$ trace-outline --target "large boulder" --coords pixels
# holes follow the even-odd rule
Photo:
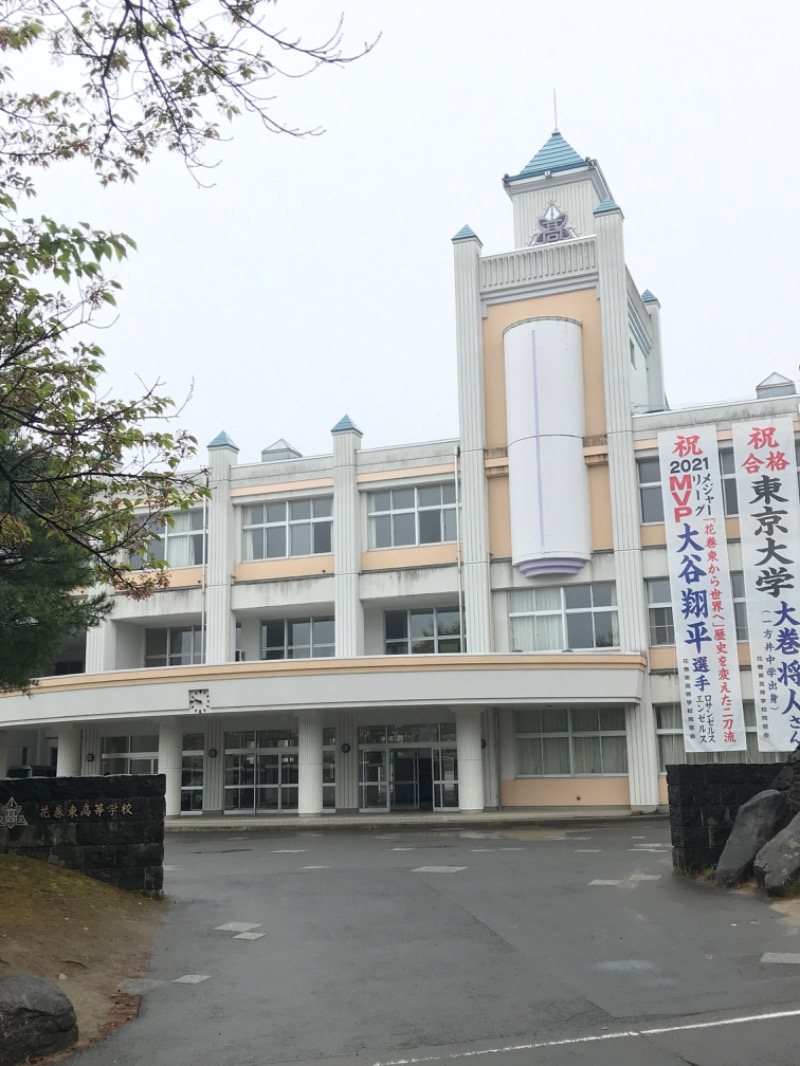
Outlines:
[[[77,1023],[74,1009],[70,1001],[58,985],[32,974],[15,974],[0,980],[0,1066],[11,1066],[66,1049],[75,1043],[78,1037]]]
[[[778,774],[772,784],[772,788],[781,792],[785,797],[788,807],[792,814],[800,813],[800,745],[791,755]]]
[[[800,886],[800,815],[796,815],[786,827],[782,830],[759,851],[754,862],[754,872],[757,882],[771,896],[783,896],[791,894]]]
[[[751,876],[756,855],[778,832],[786,826],[791,816],[784,797],[779,791],[773,789],[760,792],[739,808],[734,824],[717,867],[715,881],[718,886],[730,888],[740,884]]]

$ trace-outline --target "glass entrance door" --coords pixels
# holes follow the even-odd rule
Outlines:
[[[296,753],[280,752],[271,752],[257,754],[257,810],[270,811],[296,810],[298,806],[298,757]]]
[[[455,748],[432,749],[433,781],[433,800],[434,810],[442,810],[458,808],[457,752]]]
[[[360,809],[365,810],[387,810],[389,805],[389,790],[387,784],[387,752],[385,748],[374,750],[361,750],[360,755]]]
[[[391,752],[392,771],[391,808],[396,809],[419,810],[419,774],[418,770],[419,754],[417,750],[396,750]]]

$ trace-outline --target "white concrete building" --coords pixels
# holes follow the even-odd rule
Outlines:
[[[305,458],[280,439],[255,462],[240,462],[236,444],[223,432],[208,447],[211,497],[207,506],[179,516],[162,540],[171,586],[141,603],[117,597],[109,620],[74,641],[31,696],[0,696],[0,765],[56,763],[59,775],[161,771],[167,775],[167,814],[412,810],[605,805],[649,811],[666,800],[663,765],[684,757],[656,435],[660,429],[714,423],[720,444],[734,600],[739,602],[738,511],[728,458],[732,422],[752,417],[799,416],[794,384],[775,374],[747,402],[671,411],[664,396],[658,300],[637,288],[625,265],[623,216],[596,161],[582,158],[556,132],[520,173],[503,181],[513,209],[514,248],[501,255],[483,256],[480,239],[466,226],[454,238],[460,439],[387,448],[362,448],[362,433],[346,415],[333,429],[330,454]],[[755,730],[745,612],[737,611],[740,674],[749,734]],[[760,758],[753,738],[742,758]]]

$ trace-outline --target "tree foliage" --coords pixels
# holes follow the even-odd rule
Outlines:
[[[103,232],[82,221],[61,222],[32,212],[35,171],[80,158],[90,161],[99,182],[132,181],[159,148],[176,153],[192,171],[209,164],[208,149],[221,139],[226,123],[249,111],[268,132],[301,136],[321,131],[292,126],[276,114],[274,88],[279,79],[304,76],[322,66],[343,66],[370,50],[371,44],[345,54],[340,20],[323,40],[311,44],[278,27],[275,0],[21,0],[0,0],[0,367],[0,622],[4,641],[9,617],[32,633],[21,590],[28,587],[36,604],[48,583],[63,599],[76,584],[106,582],[131,595],[143,596],[165,581],[158,567],[132,575],[126,561],[130,552],[145,553],[155,525],[172,511],[188,508],[205,494],[201,475],[184,472],[197,444],[190,435],[170,428],[178,410],[156,381],[130,399],[103,392],[104,357],[95,327],[108,325],[119,286],[111,271],[135,245],[125,234]],[[63,616],[91,623],[100,618],[100,601],[90,598]],[[44,60],[55,61],[56,86],[43,84],[51,76]],[[27,83],[38,68],[41,84],[33,89]],[[60,561],[64,578],[54,578]]]

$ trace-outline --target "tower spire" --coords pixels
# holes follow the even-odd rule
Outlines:
[[[554,123],[554,128],[553,132],[558,134],[559,130],[557,108],[557,93],[554,87],[553,92]]]

